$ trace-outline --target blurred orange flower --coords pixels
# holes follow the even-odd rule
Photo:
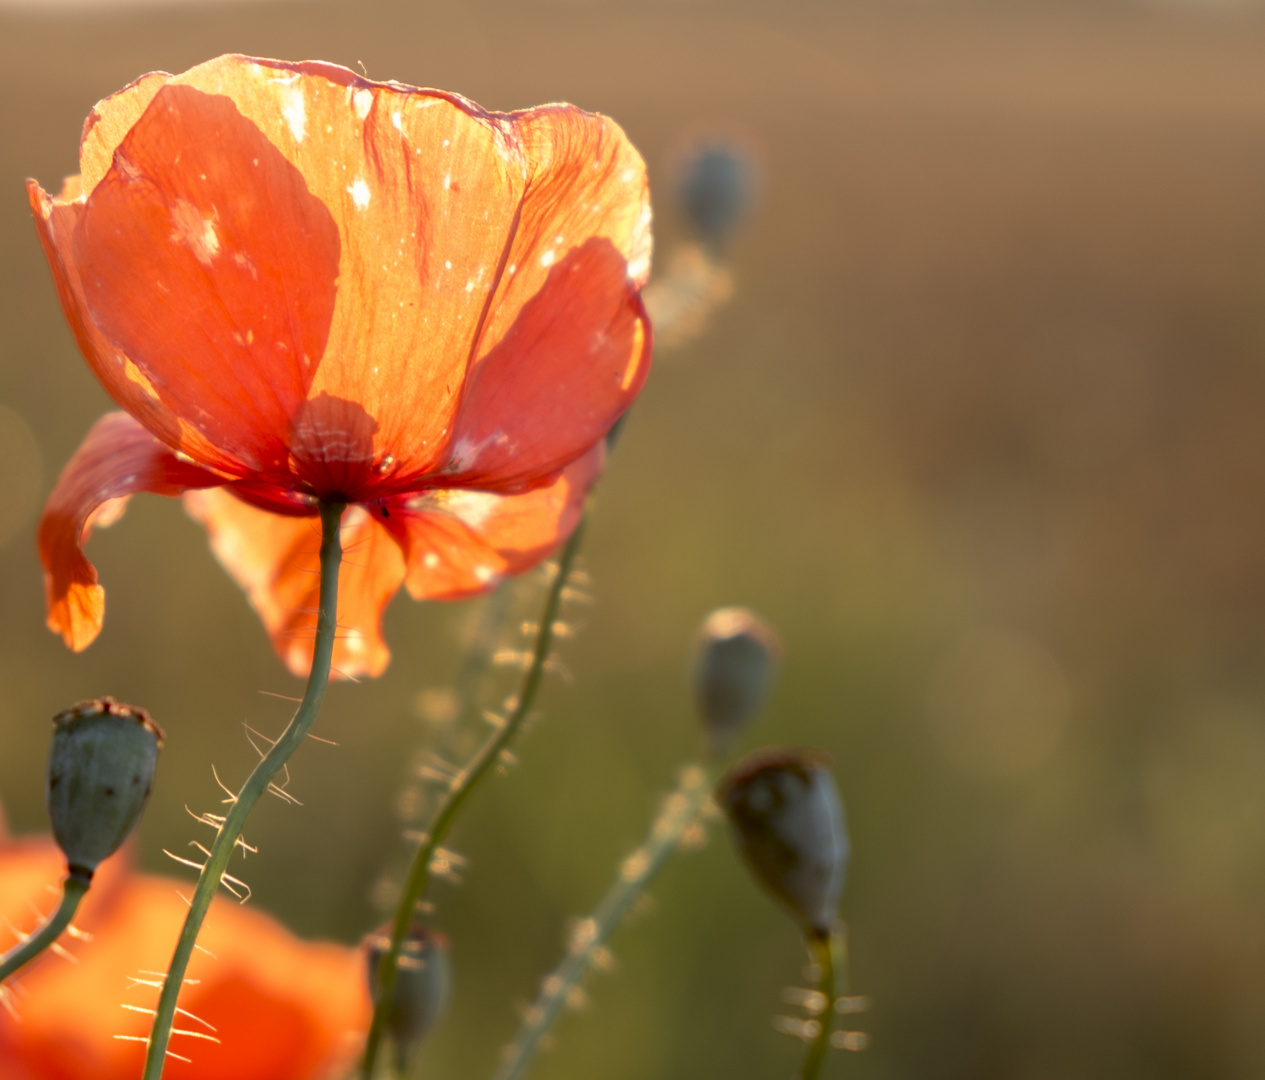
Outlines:
[[[123,410],[100,419],[63,472],[39,524],[50,624],[76,650],[92,642],[101,627],[105,596],[81,547],[92,527],[112,521],[132,493],[180,494],[209,532],[217,555],[247,592],[284,659],[299,674],[310,665],[316,589],[315,506],[321,498],[347,501],[343,544],[358,551],[341,581],[335,666],[344,674],[379,673],[390,656],[380,636],[380,612],[402,583],[416,599],[473,595],[534,564],[558,547],[578,522],[582,498],[602,466],[603,436],[639,392],[650,362],[650,328],[639,294],[650,267],[650,213],[644,163],[613,121],[562,104],[498,115],[450,93],[370,81],[338,66],[224,56],[177,76],[150,74],[97,105],[85,124],[78,175],[54,198],[29,181],[31,204],[68,321],[92,370]]]
[[[270,917],[226,901],[214,902],[191,965],[176,1028],[192,1034],[174,1035],[167,1073],[174,1080],[322,1080],[339,1075],[354,1060],[370,1017],[362,952],[339,945],[301,942]],[[76,917],[75,927],[91,935],[90,941],[64,935],[60,943],[73,959],[47,953],[7,983],[0,1005],[0,1080],[131,1080],[140,1075],[157,987],[186,911],[179,881],[129,872],[126,851],[103,862]],[[64,870],[64,857],[51,840],[0,838],[0,926],[29,932],[38,922],[36,908],[51,908]]]

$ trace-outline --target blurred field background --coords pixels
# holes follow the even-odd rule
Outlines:
[[[170,736],[138,852],[144,868],[176,872],[160,852],[203,838],[183,808],[214,809],[211,763],[234,784],[254,760],[241,725],[278,730],[297,685],[273,657],[260,626],[177,502],[144,496],[90,547],[109,595],[104,635],[79,657],[43,628],[42,587],[32,539],[38,504],[92,420],[109,406],[64,327],[20,185],[76,171],[79,127],[93,102],[151,68],[178,71],[224,51],[364,64],[370,76],[454,89],[498,110],[563,98],[616,117],[646,155],[656,187],[659,266],[685,234],[669,184],[674,154],[692,132],[736,131],[761,159],[760,203],[730,254],[736,294],[695,342],[664,350],[609,467],[585,551],[594,603],[562,651],[575,682],[551,681],[518,768],[477,794],[454,845],[470,861],[461,887],[440,886],[438,924],[453,937],[457,984],[453,1012],[425,1050],[425,1076],[486,1077],[542,972],[558,958],[567,919],[590,908],[696,745],[686,689],[692,629],[712,606],[747,603],[780,630],[787,658],[768,716],[746,742],[817,743],[833,753],[855,843],[844,913],[851,927],[854,989],[873,995],[868,1051],[832,1057],[826,1075],[871,1080],[1247,1080],[1265,1075],[1265,15],[1252,7],[838,2],[357,2],[106,7],[0,6],[0,795],[16,830],[43,830],[42,783],[49,717],[76,698],[107,693],[149,707]],[[771,1027],[782,987],[801,980],[802,950],[792,926],[747,880],[720,829],[708,846],[671,864],[656,889],[657,911],[613,941],[620,970],[593,983],[590,1015],[565,1019],[533,1075],[543,1080],[787,1077],[799,1048]],[[262,853],[244,869],[257,903],[305,934],[355,940],[376,921],[372,885],[399,856],[397,801],[410,757],[435,731],[418,720],[418,693],[451,682],[474,607],[420,606],[399,597],[386,620],[395,661],[381,680],[335,688],[316,731],[341,745],[303,748],[291,770],[301,808],[265,803],[247,833]]]

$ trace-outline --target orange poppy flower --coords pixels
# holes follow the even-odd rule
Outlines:
[[[281,654],[298,674],[310,665],[316,588],[315,507],[321,498],[347,501],[343,545],[357,550],[341,580],[335,666],[347,675],[381,672],[389,656],[378,629],[382,608],[403,583],[415,598],[455,598],[481,592],[553,552],[577,524],[583,497],[602,466],[603,437],[638,393],[650,365],[650,327],[639,295],[650,265],[650,213],[643,161],[613,121],[564,105],[493,114],[454,94],[370,81],[338,66],[224,56],[177,76],[151,73],[98,105],[85,123],[78,175],[54,199],[30,181],[29,196],[67,318],[88,364],[124,412],[103,416],[67,465],[46,506],[39,533],[51,626],[77,651],[101,629],[105,596],[81,547],[92,527],[109,522],[133,492],[183,493],[221,560],[246,590]]]
[[[214,901],[190,967],[175,1028],[186,1033],[173,1036],[167,1073],[175,1080],[322,1080],[344,1075],[360,1048],[371,1012],[361,951],[337,945],[301,942],[270,917],[226,900]],[[131,873],[125,851],[103,862],[73,924],[91,936],[89,941],[63,936],[61,944],[71,958],[46,953],[7,983],[0,1007],[0,1080],[131,1080],[140,1075],[159,982],[187,909],[177,892],[188,887],[177,880]],[[0,838],[0,926],[28,932],[39,922],[35,911],[53,906],[65,859],[51,840]]]

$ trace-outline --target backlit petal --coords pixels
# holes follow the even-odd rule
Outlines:
[[[605,450],[600,442],[550,483],[522,494],[508,495],[468,490],[436,491],[410,501],[405,509],[394,509],[383,524],[397,536],[408,555],[407,589],[415,599],[455,599],[488,591],[507,576],[521,573],[553,553],[578,525],[587,491],[602,469]]]
[[[248,504],[222,489],[190,492],[184,502],[189,513],[207,529],[213,552],[246,594],[263,623],[278,654],[296,675],[306,675],[312,662],[319,594],[319,523],[315,517],[302,518],[275,514]],[[381,635],[381,614],[405,577],[404,558],[399,546],[362,507],[351,507],[345,512],[342,528],[343,559],[339,579],[338,626],[333,662],[336,673],[349,677],[381,674],[391,655]]]
[[[638,295],[623,288],[627,264],[607,240],[590,240],[555,263],[541,290],[530,299],[500,344],[473,369],[463,398],[446,470],[454,486],[476,486],[511,490],[557,470],[602,438],[638,393],[649,369],[651,329]]]
[[[70,244],[92,319],[112,344],[132,359],[164,404],[208,441],[256,473],[280,477],[288,474],[290,431],[324,351],[332,314],[339,255],[339,234],[327,207],[309,191],[302,176],[231,100],[170,81],[161,86],[146,109],[115,149],[112,166],[89,193]]]
[[[637,294],[648,273],[651,249],[651,215],[644,163],[614,121],[569,107],[550,106],[510,114],[528,162],[529,177],[519,226],[512,244],[506,275],[491,308],[486,331],[464,395],[445,472],[479,485],[507,487],[561,468],[603,435],[636,396],[647,374],[651,357],[649,324]]]
[[[358,403],[374,423],[371,456],[377,462],[390,455],[398,469],[419,474],[437,458],[448,433],[464,373],[491,289],[500,271],[523,188],[525,168],[512,128],[455,95],[370,82],[342,68],[320,63],[292,64],[223,56],[181,75],[177,81],[232,98],[238,109],[260,127],[334,216],[341,244],[337,300],[324,361],[315,374],[310,395]],[[322,463],[303,451],[296,453],[296,469],[320,486]]]
[[[220,897],[214,901],[188,972],[190,982],[181,996],[177,1029],[215,1036],[219,1043],[189,1035],[174,1034],[170,1049],[192,1061],[172,1063],[168,1071],[186,1080],[317,1080],[351,1063],[369,1012],[361,955],[346,947],[300,942],[267,915]],[[130,1080],[140,1074],[144,1044],[115,1036],[145,1037],[153,1017],[141,1010],[154,1008],[159,989],[144,982],[164,969],[187,909],[179,894],[190,889],[183,881],[128,873],[124,855],[104,862],[110,881],[95,882],[76,916],[76,926],[92,934],[92,941],[64,941],[78,963],[47,955],[24,972],[14,1004],[16,1019],[0,1008],[0,1075],[55,1080]],[[29,930],[36,920],[29,904],[45,910],[64,871],[64,861],[52,843],[29,840],[0,845],[0,909],[15,928]]]
[[[224,478],[181,460],[127,413],[115,412],[98,420],[64,469],[45,505],[38,532],[38,545],[44,568],[49,627],[62,635],[68,646],[77,651],[87,647],[100,631],[104,613],[104,591],[97,581],[97,573],[82,550],[94,525],[106,525],[117,519],[128,496],[142,491],[171,496],[189,489],[222,484]]]

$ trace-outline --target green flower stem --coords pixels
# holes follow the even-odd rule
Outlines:
[[[91,876],[81,870],[71,870],[63,885],[63,896],[56,911],[34,932],[14,946],[0,958],[0,982],[4,981],[53,944],[70,923],[83,897],[89,888]]]
[[[162,1075],[179,993],[196,940],[211,902],[226,871],[232,853],[251,810],[307,734],[321,706],[330,674],[337,619],[338,574],[342,556],[340,525],[344,504],[324,502],[320,504],[321,533],[319,606],[313,658],[305,694],[292,719],[275,744],[257,764],[235,798],[199,876],[193,896],[161,993],[148,1047],[143,1080],[158,1080]]]
[[[700,764],[683,768],[679,786],[666,800],[645,842],[622,863],[617,877],[591,915],[577,923],[569,939],[567,956],[542,983],[540,995],[527,1011],[522,1024],[493,1080],[517,1080],[527,1070],[542,1040],[566,1006],[569,997],[608,938],[678,846],[686,830],[698,820],[713,788],[711,772]]]
[[[820,972],[818,989],[824,1000],[824,1005],[817,1021],[819,1029],[808,1046],[801,1073],[801,1080],[816,1080],[830,1044],[835,989],[834,936],[828,932],[810,931],[808,938],[808,943]]]
[[[393,995],[400,952],[416,908],[429,882],[431,863],[437,849],[444,840],[466,800],[516,734],[530,710],[542,680],[564,589],[580,545],[585,522],[582,518],[559,555],[557,572],[548,592],[540,619],[532,656],[510,714],[478,751],[471,762],[452,781],[413,858],[393,922],[390,948],[384,954],[380,962],[373,1020],[368,1034],[360,1072],[362,1080],[371,1080],[384,1033],[388,1007]]]

